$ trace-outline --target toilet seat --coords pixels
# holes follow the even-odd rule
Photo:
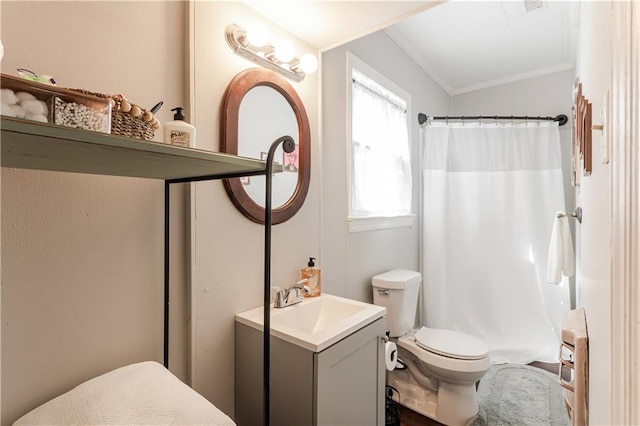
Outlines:
[[[451,330],[422,327],[414,334],[415,342],[419,347],[432,353],[450,358],[465,360],[479,360],[488,357],[488,346],[482,341],[472,336],[459,332]]]

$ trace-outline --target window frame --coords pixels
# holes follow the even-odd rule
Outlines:
[[[346,149],[347,153],[347,221],[349,233],[407,227],[411,227],[416,216],[413,212],[414,208],[413,191],[412,187],[411,201],[409,213],[403,215],[383,216],[365,216],[355,215],[352,211],[353,158],[352,103],[353,96],[352,89],[353,73],[354,69],[359,73],[365,76],[404,100],[407,105],[406,122],[407,128],[409,155],[409,164],[411,168],[412,182],[413,180],[412,142],[411,111],[411,95],[374,68],[350,52],[347,52],[347,143]]]

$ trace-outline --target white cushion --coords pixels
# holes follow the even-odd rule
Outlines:
[[[15,425],[152,425],[167,425],[171,424],[190,425],[219,425],[230,426],[235,424],[230,418],[203,397],[181,381],[158,362],[148,361],[122,367],[82,383],[66,393],[59,396],[36,408],[16,421]]]

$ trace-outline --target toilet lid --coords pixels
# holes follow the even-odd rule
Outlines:
[[[417,345],[426,350],[447,357],[466,360],[475,360],[485,358],[488,354],[488,346],[482,341],[472,336],[452,330],[423,327],[415,333],[415,340]]]

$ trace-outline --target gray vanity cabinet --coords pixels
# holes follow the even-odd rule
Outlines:
[[[380,318],[322,351],[316,353],[276,337],[271,338],[271,368],[270,372],[271,388],[271,409],[270,422],[274,425],[319,425],[384,425],[384,385],[385,381],[384,352],[385,319]],[[240,426],[262,425],[262,332],[236,321],[235,372],[235,421]]]

